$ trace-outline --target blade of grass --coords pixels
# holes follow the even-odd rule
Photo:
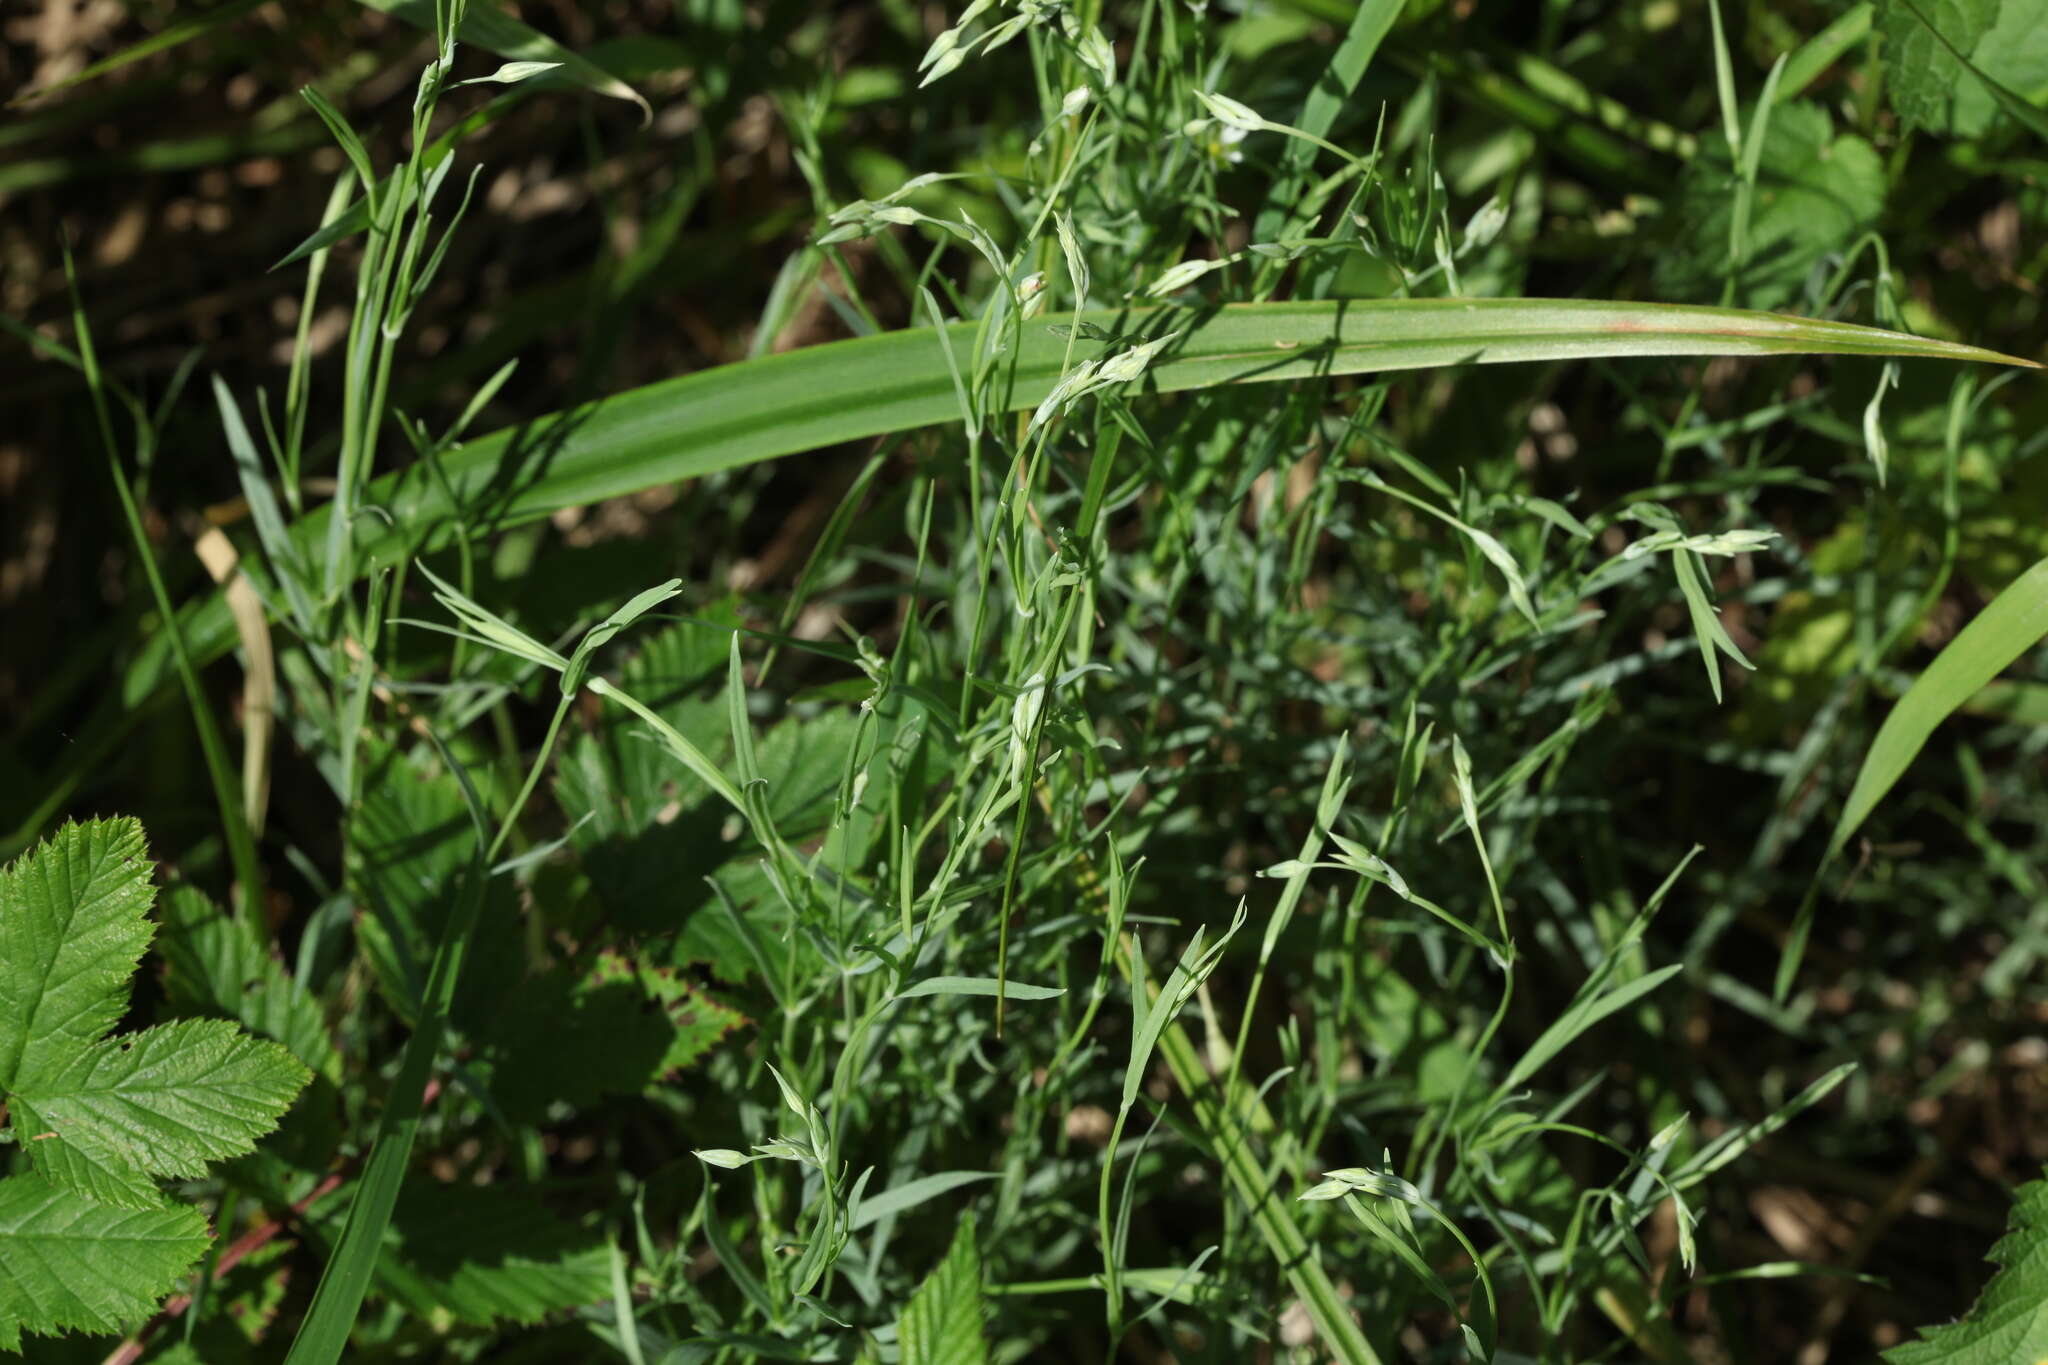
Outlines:
[[[424,732],[459,782],[476,832],[471,855],[461,874],[456,903],[441,930],[419,1005],[418,1024],[406,1042],[399,1069],[340,1236],[324,1268],[306,1316],[286,1358],[286,1365],[329,1365],[341,1359],[383,1249],[384,1237],[404,1181],[426,1101],[427,1086],[495,861],[548,764],[577,691],[565,687],[524,782],[487,842],[484,809],[467,776],[430,728]],[[587,635],[575,658],[583,660],[588,650],[674,590],[671,583],[640,595]]]
[[[1364,0],[1352,18],[1343,41],[1311,91],[1293,125],[1314,137],[1327,137],[1337,116],[1352,94],[1402,8],[1402,0]],[[1277,181],[1258,218],[1253,240],[1274,241],[1283,236],[1290,217],[1289,205],[1297,203],[1307,188],[1307,176],[1314,153],[1312,143],[1291,138],[1282,156],[1284,177]]]
[[[335,1249],[324,1267],[310,1307],[286,1358],[286,1365],[329,1365],[341,1359],[382,1250],[383,1238],[405,1177],[424,1107],[427,1084],[463,960],[482,902],[489,874],[482,858],[482,836],[463,879],[457,904],[447,920],[435,952],[421,1006],[419,1024],[407,1042],[395,1082]]]
[[[1829,841],[1826,858],[1831,861],[1912,763],[1940,723],[1989,683],[2001,671],[2048,636],[2048,559],[2043,559],[2007,587],[1950,642],[1893,707],[1872,742]]]
[[[1797,98],[1831,66],[1853,47],[1868,38],[1873,25],[1875,5],[1868,0],[1864,0],[1842,14],[1789,55],[1775,95],[1780,104]]]
[[[1774,1001],[1784,1003],[1800,966],[1818,907],[1822,875],[1866,818],[1903,775],[1941,722],[1989,685],[1998,673],[2048,635],[2048,559],[2041,560],[2006,588],[1952,640],[1898,701],[1874,737],[1782,948],[1773,991]]]
[[[1253,1224],[1314,1323],[1331,1358],[1347,1365],[1379,1365],[1379,1358],[1294,1217],[1293,1202],[1276,1191],[1245,1135],[1263,1119],[1269,1128],[1273,1120],[1257,1094],[1247,1094],[1237,1113],[1227,1113],[1196,1043],[1181,1023],[1173,1022],[1161,1033],[1157,1047],[1184,1093],[1190,1097],[1197,1125],[1221,1156],[1227,1181],[1252,1217]],[[1158,986],[1148,981],[1142,988],[1156,994]],[[1119,965],[1127,968],[1126,955],[1119,955]]]
[[[439,478],[417,466],[385,474],[367,485],[361,501],[382,507],[389,518],[367,519],[354,562],[358,574],[443,545],[459,523],[481,534],[531,522],[559,510],[802,451],[959,420],[959,406],[938,330],[920,327],[763,357],[663,381],[480,438],[443,458]],[[2020,365],[2033,362],[1970,346],[1855,325],[1718,307],[1567,300],[1431,299],[1235,304],[1202,316],[1147,370],[1146,379],[1160,393],[1324,375],[1412,369],[1451,364],[1689,355],[1759,356],[1795,354],[1898,355]],[[1044,399],[1062,375],[1067,342],[1044,328],[1029,328],[1017,348],[1012,386],[998,397],[1006,411],[1030,410]],[[219,595],[190,609],[183,623],[197,659],[215,658],[233,642],[232,622]],[[1083,315],[1118,335],[1183,319],[1177,309]],[[154,643],[132,664],[123,695],[136,698],[155,690],[167,660]],[[329,510],[322,507],[293,526],[292,536],[309,560],[328,535]],[[968,345],[975,321],[947,324],[954,345]]]

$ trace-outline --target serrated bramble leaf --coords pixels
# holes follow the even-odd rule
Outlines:
[[[349,828],[356,892],[364,910],[355,921],[358,943],[386,996],[405,1020],[414,1020],[436,940],[459,898],[461,878],[474,847],[474,829],[460,783],[435,759],[374,743],[366,746],[366,785],[357,813]],[[481,922],[495,927],[472,944],[457,1007],[458,1021],[466,1027],[474,1022],[472,1005],[485,1012],[495,1007],[496,993],[511,987],[524,967],[520,936],[498,932],[517,912],[516,887],[509,878],[493,878],[488,887]]]
[[[1957,136],[1975,137],[1989,131],[2000,110],[2043,137],[2048,115],[2039,109],[2039,100],[2048,86],[2048,13],[2038,0],[2003,0],[1995,23],[1985,32],[1968,58],[1975,76],[1966,76],[1955,89],[1950,131]]]
[[[110,1038],[102,1036],[126,1006],[128,980],[152,930],[146,916],[155,895],[141,827],[133,819],[67,825],[0,875],[0,1089],[17,1136],[38,1173],[56,1187],[111,1206],[147,1210],[163,1205],[155,1178],[202,1175],[208,1162],[247,1153],[270,1130],[309,1077],[307,1071],[282,1047],[246,1036],[227,1020],[191,1020]]]
[[[0,873],[0,1094],[69,1062],[79,1048],[100,1038],[126,1009],[128,983],[153,931],[145,916],[151,902],[150,867],[141,825],[131,818],[70,824]]]
[[[1869,141],[1848,132],[1838,133],[1826,108],[1800,101],[1775,108],[1757,148],[1760,158],[1747,235],[1747,252],[1737,284],[1743,302],[1773,308],[1797,297],[1809,270],[1830,253],[1842,251],[1875,223],[1886,207],[1887,175],[1881,156]],[[1716,139],[1712,140],[1682,180],[1674,218],[1679,248],[1659,255],[1655,268],[1659,291],[1678,297],[1717,297],[1724,286],[1734,196],[1728,191],[1734,167]]]
[[[492,1091],[512,1118],[539,1118],[555,1101],[580,1108],[609,1095],[632,1095],[688,1066],[740,1022],[740,1015],[699,992],[678,975],[607,953],[579,980],[560,970],[539,974],[520,985],[521,1009],[505,1012],[485,1038],[492,1058]]]
[[[657,1080],[669,1079],[698,1060],[728,1034],[747,1021],[744,1016],[692,984],[679,973],[647,963],[632,964],[620,956],[607,954],[599,960],[597,979],[633,979],[647,1000],[667,1016],[675,1031],[661,1060]]]
[[[1957,1322],[1922,1329],[1921,1339],[1894,1347],[1883,1356],[1892,1365],[2004,1365],[2048,1359],[2048,1178],[2020,1187],[2008,1231],[1988,1255],[2000,1267],[1970,1312]]]
[[[974,1218],[963,1219],[945,1259],[925,1280],[897,1320],[902,1365],[980,1365],[988,1359],[983,1327],[983,1294]]]
[[[338,1083],[340,1079],[340,1056],[328,1031],[319,1001],[295,980],[251,926],[225,912],[202,893],[188,886],[171,887],[159,912],[164,925],[156,947],[169,968],[164,981],[168,1001],[179,1013],[236,1019],[253,1032],[280,1042],[310,1069]]]
[[[1878,21],[1885,71],[1886,91],[1896,112],[1910,125],[1939,130],[1947,124],[1952,96],[1969,80],[1950,47],[1969,53],[1995,21],[1999,10],[1998,0],[1922,0],[1917,6],[1886,0]],[[1949,41],[1943,45],[1929,26]]]
[[[9,1095],[15,1118],[36,1168],[54,1184],[79,1191],[100,1202],[136,1209],[160,1204],[151,1177],[193,1177],[203,1174],[208,1163],[248,1153],[270,1130],[309,1078],[308,1071],[280,1045],[246,1036],[234,1023],[221,1020],[186,1020],[104,1040],[77,1051],[65,1067],[47,1070]]]
[[[0,1350],[19,1351],[23,1332],[50,1336],[67,1331],[117,1332],[143,1318],[209,1245],[206,1221],[196,1209],[173,1206],[136,1211],[101,1206],[31,1175],[0,1179],[0,1263]]]
[[[382,1259],[376,1273],[383,1288],[422,1316],[445,1313],[465,1323],[481,1326],[503,1319],[533,1324],[552,1312],[602,1301],[610,1295],[610,1260],[602,1234],[562,1220],[537,1203],[506,1190],[469,1185],[425,1185],[407,1189],[393,1217],[397,1249]]]

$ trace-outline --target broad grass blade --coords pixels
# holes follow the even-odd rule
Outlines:
[[[485,436],[447,455],[438,478],[417,465],[373,480],[363,498],[389,515],[371,521],[354,560],[360,573],[447,544],[460,524],[487,533],[535,521],[559,510],[803,451],[959,420],[959,406],[938,330],[922,327],[770,355],[663,381]],[[1144,378],[1158,392],[1454,364],[1687,355],[1759,356],[1805,354],[1900,356],[2031,366],[2034,362],[1962,344],[1851,324],[1718,307],[1535,299],[1317,301],[1231,305],[1199,316]],[[1031,410],[1043,400],[1062,376],[1068,344],[1048,329],[1027,328],[1018,347],[1012,385],[998,397],[1007,411]],[[217,593],[182,614],[194,657],[211,661],[233,646],[235,630],[223,597]],[[1177,309],[1082,314],[1118,335],[1168,330],[1188,315]],[[170,660],[154,640],[133,663],[121,692],[130,707],[154,693]],[[324,507],[294,524],[293,538],[309,556],[328,533]],[[971,347],[975,321],[948,323],[953,345]]]

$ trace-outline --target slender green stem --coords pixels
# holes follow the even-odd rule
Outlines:
[[[108,471],[129,535],[161,621],[187,701],[213,790],[244,913],[253,924],[262,924],[263,879],[238,780],[200,679],[180,619],[161,576],[137,503],[122,465],[91,334],[78,291],[69,245],[64,250],[65,271],[71,288],[76,339],[106,457]]]

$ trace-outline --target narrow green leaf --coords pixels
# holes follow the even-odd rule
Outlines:
[[[286,1358],[287,1365],[333,1365],[346,1351],[355,1319],[381,1256],[384,1237],[409,1168],[411,1152],[423,1112],[425,1088],[434,1063],[467,948],[479,916],[488,879],[480,838],[461,881],[457,904],[443,926],[423,994],[417,1024],[402,1053],[400,1065],[335,1249],[324,1267],[311,1304]]]
[[[1830,67],[1856,45],[1867,38],[1872,28],[1875,6],[1872,0],[1861,0],[1808,40],[1788,57],[1776,96],[1781,103],[1797,98]]]
[[[301,89],[301,95],[313,109],[347,157],[366,193],[374,194],[379,183],[366,148],[345,117],[317,88],[309,85]],[[373,214],[376,206],[373,201],[369,208]]]
[[[1403,8],[1403,0],[1363,0],[1354,11],[1345,35],[1302,107],[1293,126],[1318,138],[1327,136],[1339,112],[1343,109]],[[1290,206],[1300,204],[1315,149],[1313,142],[1290,138],[1282,155],[1283,178],[1275,183],[1257,220],[1252,239],[1266,243],[1292,234]]]
[[[1829,1070],[1764,1118],[1728,1132],[1706,1145],[1669,1177],[1672,1188],[1682,1191],[1691,1188],[1738,1159],[1757,1144],[1783,1128],[1801,1113],[1823,1099],[1857,1070],[1856,1062],[1844,1062]]]
[[[848,1233],[857,1232],[886,1218],[906,1211],[953,1189],[974,1183],[999,1178],[1001,1172],[951,1171],[913,1179],[862,1201],[847,1226]]]
[[[1512,1092],[1579,1036],[1602,1020],[1654,990],[1683,969],[1683,964],[1670,964],[1629,981],[1609,992],[1580,1000],[1546,1030],[1528,1050],[1501,1084],[1500,1093]]]
[[[256,447],[230,390],[218,374],[212,382],[223,431],[251,517],[264,549],[270,571],[284,588],[292,613],[303,630],[316,618],[303,586],[304,572],[285,520]]]
[[[927,996],[1003,996],[1009,999],[1030,1001],[1055,998],[1066,994],[1064,988],[1052,988],[990,978],[949,976],[922,979],[899,992],[894,998],[899,1000]]]
[[[1827,858],[1839,853],[1864,820],[1901,777],[1939,725],[2009,665],[2048,635],[2048,559],[2043,559],[2007,587],[1947,645],[1892,709],[1872,742],[1829,841]]]
[[[700,1223],[704,1230],[706,1241],[719,1263],[752,1306],[765,1318],[772,1320],[777,1316],[777,1308],[759,1277],[731,1241],[716,1209],[710,1172],[706,1172],[706,1177],[699,1203]],[[728,1159],[715,1164],[729,1166],[729,1153],[720,1153]]]
[[[459,40],[521,63],[543,63],[561,68],[563,75],[595,93],[635,104],[641,110],[643,123],[651,120],[652,110],[644,97],[593,61],[566,48],[503,11],[493,0],[476,0],[468,8],[458,33]],[[435,27],[435,6],[432,0],[356,0],[362,6],[398,17],[431,33]]]

